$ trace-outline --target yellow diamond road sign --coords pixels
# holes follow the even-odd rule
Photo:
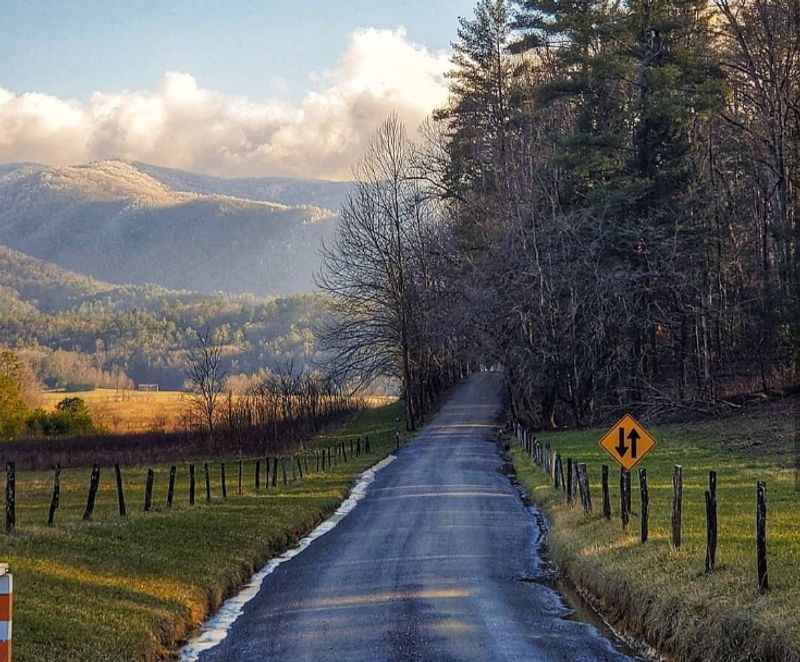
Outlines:
[[[626,414],[600,439],[600,446],[623,468],[629,471],[656,445],[656,441],[644,427],[630,415]]]

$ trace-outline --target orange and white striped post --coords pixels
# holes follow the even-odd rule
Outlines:
[[[11,662],[11,656],[12,622],[13,580],[12,576],[8,571],[8,564],[0,563],[0,662]]]

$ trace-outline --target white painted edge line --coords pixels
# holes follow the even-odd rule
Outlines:
[[[320,524],[294,547],[280,556],[270,560],[258,571],[238,594],[226,600],[216,613],[202,625],[200,630],[180,651],[180,662],[196,662],[199,658],[200,654],[216,646],[225,639],[231,627],[243,612],[244,606],[257,595],[264,581],[278,566],[300,554],[315,540],[332,530],[342,519],[354,509],[358,502],[366,496],[367,488],[376,479],[376,473],[387,466],[397,458],[393,455],[389,455],[383,460],[363,472],[353,487],[348,498],[341,503],[333,515]]]

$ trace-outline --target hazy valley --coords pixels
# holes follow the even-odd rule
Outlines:
[[[223,179],[141,164],[109,161],[53,169],[35,164],[0,164],[0,344],[14,348],[32,366],[43,386],[72,388],[151,382],[166,388],[181,388],[185,377],[184,355],[195,339],[196,330],[207,327],[225,334],[224,367],[229,374],[249,374],[282,364],[310,365],[317,355],[315,330],[323,314],[324,300],[313,292],[320,244],[336,230],[335,206],[340,205],[350,185],[344,183],[277,178]]]
[[[5,165],[0,168],[0,243],[73,271],[113,283],[149,283],[171,288],[211,293],[219,291],[263,295],[283,295],[310,291],[314,286],[313,275],[319,265],[318,250],[321,242],[334,234],[337,209],[346,193],[348,184],[275,178],[223,179],[122,161],[106,161],[55,169],[33,164]]]

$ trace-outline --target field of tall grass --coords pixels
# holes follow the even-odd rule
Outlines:
[[[168,432],[178,430],[181,426],[181,419],[188,406],[188,394],[180,391],[160,391],[156,392],[138,391],[123,389],[98,388],[93,390],[73,393],[67,393],[63,391],[43,391],[40,396],[42,407],[51,412],[64,397],[79,397],[86,402],[95,423],[111,433],[136,433],[156,431]]]

